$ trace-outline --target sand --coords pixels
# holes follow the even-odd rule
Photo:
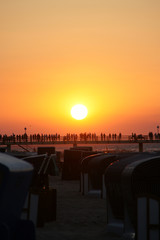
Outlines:
[[[97,196],[82,196],[79,190],[80,189],[79,185],[79,181],[67,181],[61,180],[60,176],[56,177],[52,177],[51,182],[52,186],[57,189],[57,217],[56,221],[45,223],[44,227],[40,228],[36,228],[36,239],[39,240],[90,240],[90,239],[95,240],[117,240],[121,239],[120,237],[110,233],[107,233],[106,228],[106,200],[98,198]]]

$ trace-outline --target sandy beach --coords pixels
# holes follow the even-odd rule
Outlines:
[[[106,201],[95,196],[82,196],[79,190],[80,189],[79,185],[79,181],[67,181],[61,180],[60,176],[56,177],[52,177],[51,182],[52,186],[57,189],[57,217],[56,221],[50,222],[45,224],[43,228],[36,228],[36,234],[37,240],[75,240],[73,239],[82,240],[96,239],[101,240],[117,240],[121,239],[120,237],[110,233],[106,233]]]

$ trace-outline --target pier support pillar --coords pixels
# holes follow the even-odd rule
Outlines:
[[[139,142],[139,152],[143,152],[143,143],[141,142]]]
[[[7,144],[7,152],[11,152],[11,144]]]
[[[77,142],[75,141],[74,140],[73,147],[77,147]]]

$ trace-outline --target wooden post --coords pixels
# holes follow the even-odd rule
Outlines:
[[[7,144],[7,152],[11,152],[11,144]]]
[[[141,142],[139,142],[139,152],[143,152],[143,143]]]
[[[77,142],[75,141],[74,140],[73,147],[77,147]]]

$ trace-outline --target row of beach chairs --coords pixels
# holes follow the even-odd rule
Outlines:
[[[83,195],[93,195],[97,197],[106,199],[106,211],[107,215],[106,228],[108,232],[112,232],[122,236],[123,239],[148,240],[160,240],[160,152],[130,153],[102,153],[94,152],[91,147],[79,147],[64,151],[64,160],[62,172],[62,180],[79,180],[80,184],[80,190]],[[26,239],[35,240],[35,227],[42,227],[45,222],[56,220],[56,189],[51,189],[48,180],[48,175],[55,175],[59,174],[56,166],[56,156],[54,148],[42,148],[38,150],[38,155],[27,157],[22,161],[14,157],[0,152],[0,176],[1,180],[0,191],[0,235],[3,240],[28,240]]]
[[[65,173],[61,177],[67,179],[79,179],[80,183],[80,190],[83,195],[96,195],[97,197],[106,199],[106,203],[107,221],[106,228],[108,232],[112,232],[117,234],[125,239],[148,240],[156,240],[160,239],[160,192],[160,152],[146,152],[142,153],[130,152],[106,154],[104,153],[95,153],[92,151],[88,150],[88,156],[84,157],[84,153],[87,149],[74,149],[64,151],[64,169]],[[76,167],[76,173],[75,170],[75,165]]]

